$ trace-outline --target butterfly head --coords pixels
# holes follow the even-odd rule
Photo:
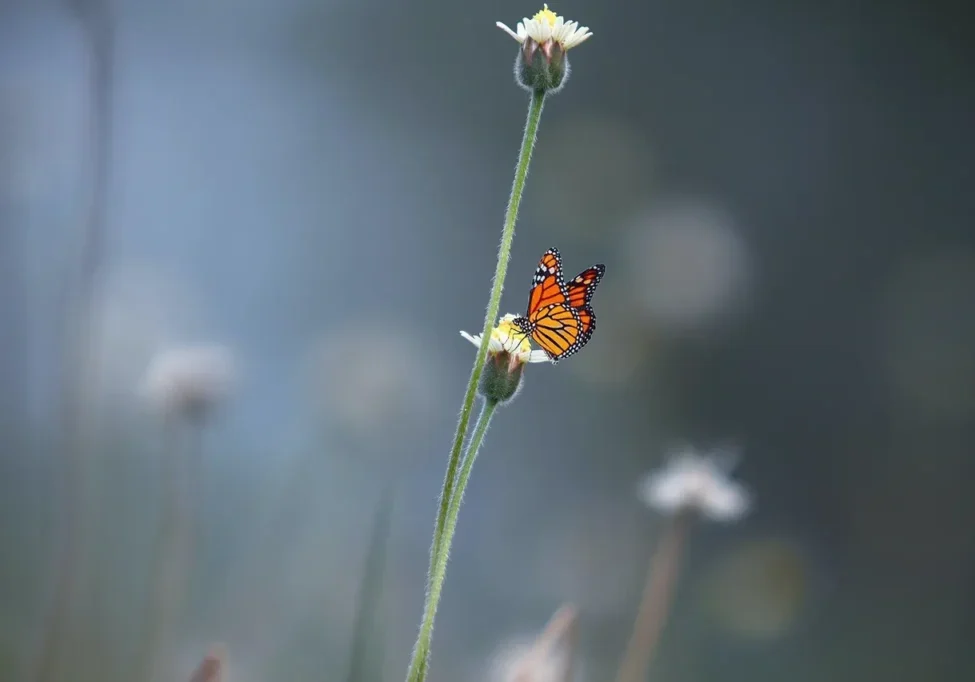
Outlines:
[[[517,316],[519,317],[514,317],[509,321],[512,327],[514,327],[515,333],[519,333],[526,336],[531,333],[532,327],[530,320],[524,316]]]

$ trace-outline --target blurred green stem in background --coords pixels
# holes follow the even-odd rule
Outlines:
[[[691,511],[682,511],[675,514],[668,522],[651,557],[644,589],[631,635],[617,675],[617,682],[643,682],[648,679],[648,671],[668,617],[677,582],[681,560],[694,519]]]
[[[384,633],[382,629],[382,595],[385,582],[386,558],[389,542],[394,500],[394,486],[388,483],[382,494],[373,527],[358,592],[347,682],[368,682],[382,679]]]
[[[40,682],[60,682],[66,668],[71,669],[78,651],[77,632],[72,630],[72,618],[78,596],[80,574],[87,560],[87,538],[82,537],[88,523],[89,503],[85,493],[85,478],[89,462],[94,416],[86,401],[87,393],[98,375],[97,358],[92,352],[93,336],[94,298],[103,266],[107,227],[108,191],[112,146],[115,37],[111,3],[106,0],[86,0],[67,3],[67,8],[81,24],[89,70],[88,81],[90,107],[87,134],[89,160],[87,196],[79,236],[81,247],[77,272],[66,279],[60,333],[63,366],[61,420],[57,489],[53,497],[54,513],[57,520],[54,586],[50,609],[43,622],[40,646],[28,677]]]
[[[492,400],[485,400],[482,410],[475,425],[450,502],[439,546],[440,551],[436,554],[430,570],[429,585],[420,632],[414,650],[408,676],[409,682],[420,682],[426,678],[435,615],[442,590],[450,548],[458,519],[460,504],[475,460],[492,417],[499,403]]]
[[[409,682],[420,682],[425,679],[434,622],[445,572],[447,560],[463,487],[454,490],[462,448],[485,362],[492,331],[497,322],[502,291],[510,255],[516,221],[545,99],[545,91],[537,90],[532,93],[518,162],[506,212],[497,264],[479,347],[463,402],[443,485],[433,539],[426,597],[422,623],[409,668],[408,677]],[[486,403],[468,450],[467,458],[471,465],[496,404]],[[453,520],[447,533],[448,518],[452,513]],[[452,500],[456,494],[457,504],[453,505]]]
[[[172,634],[184,610],[188,595],[194,555],[194,516],[200,496],[193,493],[200,488],[202,449],[202,424],[179,419],[169,421],[165,426],[167,444],[162,455],[162,508],[149,589],[149,600],[135,680],[149,682],[159,679],[170,679],[171,671],[166,661]],[[181,431],[185,437],[186,447],[180,448],[179,438]]]

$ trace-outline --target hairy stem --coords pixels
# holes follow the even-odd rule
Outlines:
[[[431,568],[438,552],[462,449],[474,403],[477,389],[486,359],[490,336],[498,317],[501,296],[509,260],[516,222],[544,102],[545,91],[535,91],[531,98],[517,166],[506,212],[497,264],[481,337],[481,344],[477,353],[465,395],[449,459],[440,500],[431,553]]]
[[[443,535],[430,573],[429,586],[419,635],[414,650],[408,674],[408,682],[421,682],[426,676],[435,617],[442,591],[450,549],[455,531],[461,502],[475,460],[498,403],[493,401],[485,401],[480,415],[475,426],[450,503],[445,521]]]
[[[442,564],[445,568],[449,546],[444,547],[444,538],[464,442],[467,432],[480,378],[486,361],[491,332],[496,324],[518,214],[545,99],[545,92],[540,90],[532,93],[517,165],[505,217],[495,274],[485,317],[480,346],[477,352],[465,394],[446,470],[433,537],[427,584],[428,590],[424,611],[424,618],[409,668],[408,679],[412,682],[422,682],[425,678],[434,618],[439,597],[439,586],[434,590],[437,566]]]

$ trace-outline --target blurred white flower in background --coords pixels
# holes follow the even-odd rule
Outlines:
[[[639,494],[644,503],[652,508],[667,514],[674,514],[684,511],[697,511],[711,520],[728,522],[738,520],[747,513],[751,502],[749,493],[743,486],[731,480],[728,474],[734,458],[726,453],[700,454],[688,448],[675,453],[664,468],[646,476],[640,485]]]
[[[236,379],[236,370],[234,356],[230,349],[220,344],[176,347],[158,353],[149,363],[141,387],[141,392],[148,402],[167,415],[198,418],[206,416],[230,394]]]
[[[629,233],[623,243],[623,256],[629,288],[634,292],[635,302],[650,323],[672,332],[682,332],[709,326],[739,311],[748,294],[753,273],[749,249],[729,213],[702,199],[673,197],[654,200],[650,207],[632,216],[624,225]]]
[[[563,653],[557,650],[546,656],[538,656],[534,655],[531,637],[514,638],[503,644],[494,655],[489,666],[488,679],[492,682],[563,682],[567,662]]]
[[[533,639],[526,637],[512,638],[502,645],[491,659],[488,678],[491,682],[565,682],[575,679],[577,647],[576,638],[577,613],[574,607],[566,605],[557,611],[543,630]]]
[[[496,653],[490,666],[489,679],[493,682],[566,682],[566,672],[570,665],[567,648],[563,647],[556,647],[542,655],[537,654],[528,637],[524,639],[507,643]]]

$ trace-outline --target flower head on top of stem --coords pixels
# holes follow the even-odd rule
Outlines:
[[[554,13],[547,5],[530,19],[526,17],[513,30],[501,22],[495,24],[521,44],[515,67],[516,82],[529,91],[543,91],[554,93],[561,89],[569,75],[568,51],[588,39],[592,34],[589,29]]]
[[[237,378],[233,354],[226,346],[214,345],[177,347],[158,353],[151,361],[145,372],[141,387],[143,396],[166,415],[196,419],[203,419],[229,395]]]
[[[647,505],[659,511],[671,514],[687,511],[697,511],[711,520],[727,522],[736,521],[746,514],[751,504],[751,498],[746,488],[729,477],[729,472],[734,460],[723,453],[715,452],[702,454],[690,449],[683,449],[673,454],[665,467],[646,476],[640,487],[640,496]]]
[[[544,351],[531,349],[527,336],[512,323],[516,316],[509,314],[504,316],[492,331],[489,341],[487,358],[479,386],[479,392],[487,399],[503,404],[513,399],[520,388],[524,367],[527,363],[545,362],[549,360]],[[478,348],[481,343],[481,335],[473,335],[461,330],[460,334]]]

